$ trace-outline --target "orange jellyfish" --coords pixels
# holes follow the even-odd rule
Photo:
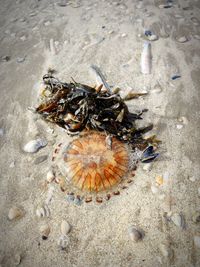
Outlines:
[[[106,134],[98,132],[91,132],[78,138],[67,144],[60,144],[55,150],[52,159],[54,163],[54,167],[57,168],[59,173],[56,181],[60,184],[61,189],[73,198],[77,198],[86,202],[90,202],[94,199],[100,203],[104,200],[108,200],[111,196],[120,194],[119,189],[125,189],[127,183],[130,183],[129,152],[127,145],[114,137],[108,136]]]

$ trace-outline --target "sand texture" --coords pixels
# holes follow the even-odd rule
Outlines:
[[[25,267],[149,267],[155,266],[194,267],[200,266],[200,218],[200,178],[199,174],[200,156],[200,1],[196,0],[159,1],[155,0],[96,1],[60,0],[56,1],[38,0],[1,0],[0,15],[0,146],[0,267],[20,266]],[[162,142],[159,149],[160,157],[150,165],[139,164],[133,183],[119,195],[101,204],[94,202],[77,205],[67,200],[65,195],[55,183],[46,183],[46,176],[51,164],[51,157],[54,146],[61,141],[71,140],[62,129],[46,122],[38,115],[31,112],[27,108],[36,106],[43,76],[49,67],[57,70],[56,76],[60,79],[69,82],[72,76],[76,81],[91,85],[95,85],[96,79],[90,68],[91,63],[97,65],[106,76],[109,85],[122,88],[120,95],[124,96],[133,88],[136,92],[148,91],[147,95],[138,99],[127,102],[131,111],[146,109],[150,110],[143,115],[144,120],[137,122],[140,127],[152,122],[155,126],[151,134],[156,134]],[[140,60],[144,42],[149,38],[143,33],[148,29],[159,38],[151,42],[152,54],[152,74],[141,74]],[[49,144],[35,153],[25,153],[22,148],[29,140],[44,138]],[[131,239],[130,230],[131,225],[143,231],[143,239],[137,242]],[[8,212],[15,205],[23,212],[20,219],[8,220]],[[71,228],[65,239],[60,240],[61,234],[60,226],[63,219],[70,224]],[[39,228],[46,223],[51,229],[47,240],[43,240]],[[36,214],[37,207],[46,203],[45,218],[38,218]],[[65,242],[66,249],[62,250],[59,244]],[[181,76],[173,80],[174,75]]]

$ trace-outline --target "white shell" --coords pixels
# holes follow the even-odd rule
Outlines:
[[[46,179],[48,183],[50,183],[54,180],[55,176],[54,172],[51,170],[50,169],[47,173],[47,175]]]
[[[47,141],[43,139],[35,139],[37,140],[32,140],[27,143],[24,147],[23,150],[28,153],[33,153],[37,152],[40,148],[45,147],[47,145]]]
[[[155,41],[159,39],[157,35],[153,34],[147,37],[149,41]]]
[[[151,170],[152,166],[152,164],[150,163],[145,163],[143,167],[143,170],[147,171],[147,172]]]
[[[182,129],[183,127],[183,125],[181,124],[177,124],[176,126],[178,130]]]
[[[39,206],[36,210],[36,215],[38,218],[49,217],[50,215],[50,211],[48,206],[46,205],[42,205],[44,206]]]
[[[177,41],[181,43],[184,43],[188,41],[188,38],[185,36],[183,36],[177,39]]]
[[[67,236],[60,236],[60,238],[58,240],[58,246],[62,249],[66,249],[68,247],[69,243],[69,237]]]
[[[17,207],[13,207],[9,210],[8,214],[8,218],[9,220],[13,220],[19,218],[21,218],[23,215],[23,211]]]
[[[137,242],[142,240],[143,238],[143,236],[141,232],[133,226],[132,226],[130,227],[129,227],[128,231],[130,239],[133,241]]]
[[[63,220],[61,224],[61,233],[64,237],[65,236],[70,232],[71,228],[70,224],[66,221]]]
[[[152,185],[151,188],[151,190],[153,194],[157,194],[159,190],[156,186]]]
[[[176,226],[181,227],[183,226],[183,222],[182,217],[180,214],[176,213],[174,213],[171,217],[172,222],[173,222]]]
[[[200,248],[200,236],[199,235],[195,235],[197,236],[194,236],[194,245],[198,248]]]
[[[48,224],[43,224],[45,225],[41,225],[39,229],[40,232],[43,238],[44,239],[48,237],[50,233],[50,228]]]
[[[141,56],[141,72],[144,74],[150,74],[151,72],[152,62],[151,45],[149,42],[145,42],[143,46],[143,50]]]

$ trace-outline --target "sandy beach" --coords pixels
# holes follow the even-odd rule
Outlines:
[[[200,0],[173,1],[149,0],[138,1],[134,0],[97,1],[87,0],[33,0],[29,1],[19,0],[2,0],[0,11],[0,91],[1,95],[0,110],[0,169],[0,267],[48,267],[52,266],[63,267],[196,267],[200,266],[200,178],[199,174],[200,158],[200,22]],[[155,134],[162,142],[159,146],[160,157],[150,164],[140,164],[130,186],[109,200],[100,204],[95,202],[77,204],[69,201],[56,183],[47,183],[47,173],[51,167],[51,159],[53,148],[60,142],[71,141],[70,137],[59,127],[43,120],[39,115],[32,112],[28,107],[36,107],[42,86],[42,78],[49,68],[56,69],[56,77],[63,81],[70,82],[72,76],[76,81],[93,86],[96,82],[96,77],[91,71],[91,64],[97,65],[105,75],[110,86],[121,88],[120,95],[125,96],[132,88],[137,92],[148,92],[145,96],[127,102],[130,111],[149,109],[143,116],[143,120],[137,122],[138,127],[153,123],[154,127],[149,135]],[[147,40],[151,43],[152,55],[152,66],[150,74],[142,74],[140,64],[143,45]],[[22,147],[30,141],[40,138],[47,141],[47,145],[35,153],[25,153]],[[137,242],[131,239],[130,228],[134,227],[143,233],[142,239]],[[65,238],[61,238],[61,224],[63,220],[70,224],[70,229]],[[20,218],[9,219],[9,210],[17,207],[21,213]],[[47,224],[50,230],[45,241],[42,237],[41,228]],[[44,216],[37,216],[38,207],[43,208]]]

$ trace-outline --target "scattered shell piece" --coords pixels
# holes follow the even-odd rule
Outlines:
[[[151,35],[150,35],[147,37],[149,41],[155,41],[159,39],[159,37],[157,35],[153,34]]]
[[[68,247],[69,243],[69,237],[67,236],[60,236],[60,238],[58,240],[58,246],[63,250],[64,250]]]
[[[175,79],[181,78],[181,75],[177,74],[174,75],[170,78],[173,80],[177,80]]]
[[[185,36],[182,36],[176,39],[176,40],[181,43],[185,43],[190,40]]]
[[[10,168],[14,168],[15,166],[15,162],[13,162],[15,161],[11,162],[9,166]]]
[[[166,9],[167,9],[172,7],[172,3],[168,3],[166,4],[160,4],[159,7],[161,9],[165,8]]]
[[[123,38],[127,36],[127,34],[126,33],[122,33],[121,36],[122,38],[123,36]]]
[[[189,177],[189,179],[191,182],[195,182],[196,180],[197,179],[193,176],[191,177]]]
[[[178,121],[186,125],[188,124],[188,119],[185,117],[183,116],[179,118]]]
[[[160,246],[160,250],[163,256],[167,258],[172,259],[174,254],[173,250],[170,248],[171,247],[164,244],[161,244]]]
[[[19,38],[23,41],[24,41],[28,38],[24,35]]]
[[[143,170],[147,171],[150,171],[152,167],[152,164],[150,163],[146,163],[145,165],[144,163]]]
[[[160,84],[156,84],[152,90],[150,91],[153,93],[154,93],[158,94],[162,92],[162,88],[161,88]]]
[[[51,170],[50,169],[47,173],[47,175],[46,179],[48,183],[50,183],[55,179],[55,175],[53,171]]]
[[[37,165],[47,160],[48,156],[47,155],[43,155],[38,157],[34,160],[34,164]]]
[[[26,57],[18,57],[17,59],[17,63],[21,63],[24,62]]]
[[[45,200],[45,204],[48,205],[49,205],[49,204],[51,201],[52,200],[55,189],[54,186],[50,186],[48,190],[46,199]]]
[[[183,127],[183,125],[181,124],[177,124],[176,127],[178,130],[182,129]]]
[[[184,219],[182,214],[174,213],[171,217],[172,222],[177,226],[181,228],[184,228],[185,226],[185,224]]]
[[[65,236],[70,232],[71,228],[71,226],[67,221],[63,220],[61,224],[61,233],[64,237]]]
[[[167,183],[169,181],[170,173],[166,171],[165,173],[164,171],[163,178],[164,183]]]
[[[47,145],[47,141],[43,139],[35,139],[37,140],[32,140],[27,143],[24,147],[23,150],[28,153],[33,153],[37,152],[40,148],[45,147]]]
[[[12,220],[21,218],[23,215],[23,211],[19,208],[14,206],[14,207],[11,208],[8,213],[8,219],[12,221]]]
[[[194,245],[198,248],[200,248],[200,235],[196,235],[195,237],[194,235]]]
[[[151,186],[151,190],[153,194],[157,194],[159,190],[158,187],[157,187],[153,185]]]
[[[47,239],[50,233],[50,226],[47,224],[43,224],[45,225],[41,225],[39,229],[40,232],[42,236],[42,239],[45,240]]]
[[[128,230],[128,233],[131,240],[137,242],[142,240],[143,238],[143,233],[136,228],[137,227],[131,226],[130,226]]]
[[[43,206],[39,206],[36,210],[36,215],[38,218],[49,217],[50,215],[50,211],[48,206],[46,205],[41,205]]]
[[[198,223],[200,223],[200,212],[195,212],[195,213],[192,217],[193,222]]]
[[[74,195],[69,194],[69,195],[66,196],[66,200],[69,202],[74,202],[75,198]]]
[[[163,176],[159,175],[160,176],[156,176],[156,181],[157,185],[161,186],[162,185],[164,181]]]
[[[47,26],[51,25],[51,21],[46,21],[45,20],[44,25]]]
[[[141,56],[141,72],[144,74],[150,74],[151,72],[152,62],[151,45],[149,42],[145,42],[143,46],[143,50]]]

